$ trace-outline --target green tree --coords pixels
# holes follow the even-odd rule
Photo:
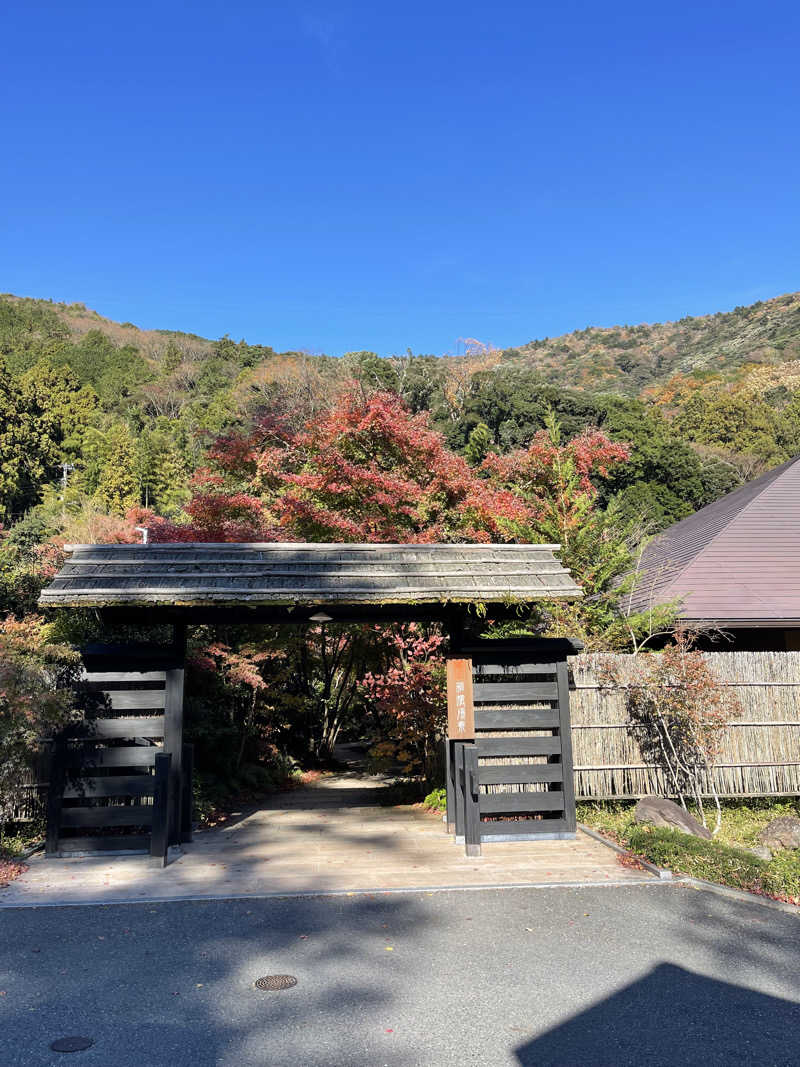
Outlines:
[[[612,439],[627,442],[631,449],[630,461],[611,472],[602,490],[605,501],[614,500],[620,515],[627,518],[644,520],[653,533],[691,514],[738,484],[737,476],[730,466],[713,459],[703,460],[686,441],[680,439],[658,409],[639,400],[610,396],[602,399],[603,413],[600,420],[601,427]]]
[[[786,458],[792,458],[800,454],[800,393],[794,393],[791,398],[780,414],[779,421],[778,442],[783,453]]]
[[[342,364],[346,374],[371,390],[398,392],[399,386],[399,381],[397,373],[390,360],[382,358],[372,351],[353,351],[345,354],[342,358]]]
[[[142,503],[166,516],[175,516],[183,505],[189,498],[187,461],[172,428],[175,424],[164,418],[158,418],[153,425],[147,426],[141,431],[137,441],[137,469]]]
[[[125,423],[113,423],[95,444],[98,463],[97,479],[94,497],[97,504],[111,514],[124,515],[126,511],[140,503],[140,487],[136,443],[131,431]]]
[[[118,346],[99,329],[92,329],[75,344],[62,347],[58,354],[58,361],[68,364],[81,383],[92,385],[97,393],[103,406],[110,410],[121,410],[138,386],[152,379],[154,375],[149,365],[132,345]]]
[[[98,397],[90,386],[81,386],[70,368],[41,361],[27,371],[20,380],[20,386],[22,401],[39,442],[38,449],[50,477],[55,477],[62,462],[74,460],[80,455],[86,431],[98,411]]]
[[[30,435],[28,425],[23,413],[23,405],[21,395],[4,367],[0,364],[0,505],[3,515],[7,516],[12,512],[24,485],[29,458]]]
[[[20,375],[39,360],[68,341],[69,329],[61,320],[54,308],[42,301],[21,300],[4,296],[0,298],[0,359],[12,375]]]
[[[764,402],[744,393],[725,392],[716,394],[694,393],[673,420],[673,429],[687,439],[734,452],[757,455],[770,465],[787,458],[779,443],[781,424],[780,416]]]
[[[493,441],[504,450],[521,447],[529,442],[535,433],[544,428],[548,412],[553,411],[558,418],[562,432],[567,438],[576,435],[588,425],[598,423],[602,409],[596,399],[573,390],[566,390],[545,382],[537,372],[503,363],[496,367],[475,373],[472,377],[462,417],[454,424],[446,424],[439,418],[440,426],[446,433],[451,447],[463,451],[473,429],[482,422],[489,428]]]
[[[481,464],[490,450],[492,443],[491,433],[488,427],[485,423],[479,423],[471,432],[469,438],[464,454],[467,461],[471,466],[477,466]]]

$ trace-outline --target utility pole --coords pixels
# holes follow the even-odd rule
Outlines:
[[[66,491],[68,483],[69,474],[75,470],[75,465],[65,461],[61,463],[62,476],[61,479],[62,491],[61,495],[62,511],[62,519],[65,518],[66,512]]]

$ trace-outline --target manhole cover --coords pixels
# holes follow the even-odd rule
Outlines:
[[[67,1053],[85,1050],[93,1045],[93,1039],[81,1036],[67,1036],[53,1042],[50,1047],[52,1051]]]
[[[284,974],[282,975],[270,975],[259,978],[254,983],[256,988],[262,991],[277,991],[287,989],[293,987],[297,984],[297,980],[293,975]]]

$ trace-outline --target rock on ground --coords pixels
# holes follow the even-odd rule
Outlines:
[[[800,849],[800,818],[792,816],[782,816],[774,819],[759,833],[758,838],[760,843],[772,849]]]
[[[634,810],[634,816],[637,822],[646,823],[660,827],[677,829],[685,833],[711,840],[711,832],[674,802],[665,798],[653,796],[640,799]]]

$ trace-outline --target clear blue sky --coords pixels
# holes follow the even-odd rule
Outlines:
[[[250,2],[85,2],[8,4],[2,22],[0,290],[85,303],[111,318],[314,351],[446,352],[465,336],[505,346],[590,325],[654,321],[724,309],[800,288],[800,8],[793,2],[509,2],[300,3]]]

